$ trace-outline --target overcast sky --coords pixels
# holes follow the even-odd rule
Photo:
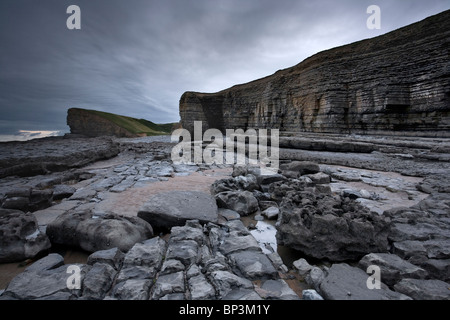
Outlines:
[[[214,92],[269,75],[280,69],[289,67],[322,50],[377,36],[421,20],[431,15],[450,9],[449,0],[305,0],[40,0],[0,0],[0,134],[14,135],[20,131],[58,130],[69,132],[66,122],[67,108],[74,107],[94,109],[150,120],[159,123],[179,121],[178,102],[184,91]],[[81,8],[81,30],[70,30],[66,27],[67,7],[74,4]],[[381,30],[369,30],[365,25],[370,15],[365,12],[371,3],[381,7]]]

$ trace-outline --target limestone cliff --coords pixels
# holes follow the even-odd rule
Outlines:
[[[419,136],[450,136],[450,10],[416,23],[375,38],[369,39],[321,52],[288,69],[281,70],[270,76],[212,94],[189,92],[184,93],[180,100],[181,125],[188,130],[193,131],[193,121],[203,121],[203,128],[231,129],[242,128],[278,128],[282,131],[372,134],[389,134]]]

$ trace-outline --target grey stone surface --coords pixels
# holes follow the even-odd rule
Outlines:
[[[76,299],[137,300],[156,299],[167,300],[191,299],[195,300],[210,299],[258,300],[262,298],[287,299],[296,299],[284,281],[279,281],[279,275],[274,264],[262,250],[240,220],[228,221],[222,225],[210,224],[203,226],[196,220],[189,220],[181,227],[173,227],[167,242],[161,238],[156,237],[137,243],[125,253],[117,248],[97,251],[90,255],[86,265],[79,265],[82,271],[79,290],[67,290],[66,281],[70,275],[66,271],[69,265],[63,265],[63,258],[58,255],[51,255],[37,262],[22,273],[10,284],[0,299]],[[258,291],[253,282],[258,283],[267,279],[278,280],[273,283],[269,282]],[[39,276],[39,281],[30,281],[35,276]]]
[[[308,161],[293,161],[287,164],[280,165],[280,169],[285,176],[292,178],[296,178],[299,176],[309,174],[315,174],[321,171],[317,163],[312,162]]]
[[[111,266],[116,270],[118,270],[121,268],[125,255],[124,253],[117,248],[110,248],[112,249],[104,250],[100,250],[95,252],[90,255],[89,256],[87,262],[88,265],[93,265],[97,263],[102,263],[107,264]]]
[[[36,219],[32,213],[25,213],[18,210],[4,209],[0,209],[0,240],[1,244],[0,249],[0,263],[21,261],[29,258],[33,258],[40,253],[50,248],[51,244],[46,234],[41,232]]]
[[[117,272],[115,269],[108,264],[100,263],[95,263],[90,269],[87,273],[83,282],[82,293],[83,297],[88,299],[99,300],[103,299],[111,287]]]
[[[73,187],[69,185],[59,184],[61,185],[56,185],[54,186],[53,195],[53,200],[60,200],[62,199],[71,197],[76,191],[77,190]]]
[[[149,238],[153,236],[153,230],[150,224],[143,220],[137,217],[124,217],[113,214],[97,215],[93,214],[89,211],[70,211],[61,215],[47,226],[46,232],[52,243],[62,244],[72,246],[77,246],[89,252],[93,252],[117,247],[123,251],[127,251],[136,243]]]
[[[148,300],[149,296],[149,291],[152,284],[152,280],[140,279],[131,279],[119,283],[113,288],[112,293],[112,297],[121,300]]]
[[[439,280],[430,280],[408,279],[404,279],[397,283],[394,287],[395,290],[411,297],[416,300],[450,300],[450,284]]]
[[[157,280],[152,289],[153,293],[152,295],[152,299],[158,299],[166,295],[176,293],[185,293],[185,279],[183,270],[178,272],[162,275],[159,276]]]
[[[281,200],[280,215],[277,222],[277,238],[278,244],[290,247],[312,257],[320,259],[326,258],[332,261],[343,261],[351,259],[359,259],[366,254],[373,252],[388,252],[388,244],[389,219],[372,212],[353,201],[347,198],[326,193],[320,193],[314,188],[309,187],[303,183],[294,180],[289,182],[273,185],[271,191],[272,198]]]
[[[223,208],[219,208],[218,211],[219,216],[220,216],[224,217],[227,221],[232,220],[236,220],[241,218],[239,217],[241,217],[239,213],[233,210]]]
[[[307,284],[308,284],[314,288],[318,291],[320,291],[320,285],[324,279],[325,275],[322,269],[318,267],[312,267],[312,268],[306,276],[305,280]]]
[[[255,198],[251,192],[247,191],[227,191],[216,194],[215,198],[219,207],[233,210],[237,212],[242,216],[245,216],[255,212],[259,208],[257,199]]]
[[[141,242],[135,244],[126,254],[123,263],[124,267],[131,266],[142,266],[153,267],[159,269],[162,263],[164,255],[166,251],[166,245],[165,241],[158,237],[157,237]]]
[[[244,278],[252,280],[261,279],[275,279],[278,275],[276,270],[266,255],[261,252],[247,250],[231,254],[230,258],[234,260],[237,267],[243,276]]]
[[[430,276],[436,279],[440,279],[447,282],[450,282],[450,259],[425,259],[427,260],[421,262],[420,265],[423,268],[428,272]]]
[[[76,296],[81,295],[81,290],[73,289],[68,289],[67,283],[71,275],[68,271],[68,266],[64,265],[60,265],[60,257],[56,256],[50,256],[52,257],[43,258],[45,261],[39,261],[37,266],[30,266],[29,269],[14,277],[8,285],[3,295],[18,299],[29,300],[50,297],[56,294],[65,293]],[[80,269],[80,277],[82,282],[90,267],[83,265],[77,265]]]
[[[206,223],[211,222],[216,223],[218,219],[218,211],[216,203],[213,197],[203,192],[191,191],[172,191],[158,194],[150,198],[142,207],[137,216],[147,221],[155,228],[168,229],[174,226],[183,226],[187,220],[198,220],[202,223]]]
[[[225,296],[229,294],[232,290],[237,288],[241,289],[253,289],[253,285],[251,281],[247,279],[241,277],[228,271],[219,270],[217,271],[213,271],[210,276],[211,281],[217,289],[217,291],[221,296]]]
[[[302,293],[302,299],[305,300],[324,300],[323,298],[316,290],[312,289],[307,289],[309,290],[303,290]]]
[[[322,172],[317,172],[319,173],[306,175],[306,177],[310,178],[314,184],[327,184],[331,182],[331,179],[329,175]]]
[[[278,216],[280,212],[278,207],[270,207],[262,211],[262,215],[266,217],[268,219],[277,219]]]
[[[202,274],[198,274],[189,278],[188,283],[192,300],[210,300],[216,298],[216,293],[214,287],[207,281],[206,277]]]
[[[298,271],[299,275],[304,276],[305,276],[310,272],[313,267],[303,258],[300,259],[293,262],[293,267]]]
[[[226,236],[223,241],[224,241],[219,250],[225,255],[232,253],[246,250],[250,250],[259,251],[260,247],[254,237],[249,234],[242,236],[236,232],[232,232]]]
[[[341,264],[333,264],[329,270],[327,275],[321,283],[319,292],[325,299],[334,300],[401,300],[410,299],[410,298],[397,292],[392,291],[382,284],[380,289],[369,289],[367,283],[369,275],[363,271],[361,269],[349,266],[348,264],[343,263]]]
[[[199,244],[193,240],[183,240],[171,243],[170,243],[167,250],[166,259],[173,259],[181,261],[185,266],[189,266],[194,263],[196,263],[199,256],[198,257]]]
[[[396,255],[387,253],[372,253],[363,257],[359,262],[359,267],[365,272],[369,266],[374,265],[378,266],[380,269],[381,281],[387,285],[392,286],[402,279],[407,278],[424,279],[428,275],[425,270],[402,259]]]
[[[263,299],[284,300],[300,300],[299,296],[291,289],[285,281],[281,279],[275,280],[266,280],[261,286],[260,290],[257,291]]]
[[[185,267],[183,263],[178,260],[172,259],[168,259],[166,260],[165,260],[161,268],[160,275],[164,275],[174,273],[185,270]]]
[[[28,267],[26,269],[27,272],[37,272],[49,270],[57,268],[63,265],[64,265],[64,259],[61,255],[54,253],[52,253],[38,260]]]

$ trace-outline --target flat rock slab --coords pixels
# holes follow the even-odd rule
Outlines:
[[[172,191],[158,194],[150,198],[141,208],[138,213],[139,217],[149,222],[154,228],[161,229],[169,229],[174,226],[183,226],[187,220],[199,220],[202,224],[210,222],[217,223],[218,219],[218,210],[216,202],[214,198],[206,193],[195,191]]]
[[[359,269],[344,263],[340,264],[333,264],[331,268],[328,270],[328,274],[324,279],[320,285],[320,293],[325,299],[334,300],[403,300],[410,299],[408,296],[392,291],[382,284],[380,289],[368,289],[367,282],[370,275]]]

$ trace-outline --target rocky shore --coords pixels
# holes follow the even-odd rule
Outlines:
[[[259,167],[215,165],[174,165],[170,159],[172,144],[169,137],[154,137],[130,139],[69,137],[3,144],[0,154],[0,237],[1,241],[0,262],[26,265],[24,271],[9,279],[0,292],[1,300],[70,300],[150,300],[274,299],[293,300],[328,299],[333,300],[450,299],[450,183],[448,179],[450,152],[449,141],[428,139],[370,138],[317,135],[306,144],[304,137],[285,137],[280,141],[282,162],[278,174],[262,175]],[[61,249],[83,251],[88,259],[74,263],[66,261]],[[296,253],[293,264],[278,249],[289,248]],[[379,284],[370,266],[379,269]],[[270,239],[259,236],[270,228]]]

